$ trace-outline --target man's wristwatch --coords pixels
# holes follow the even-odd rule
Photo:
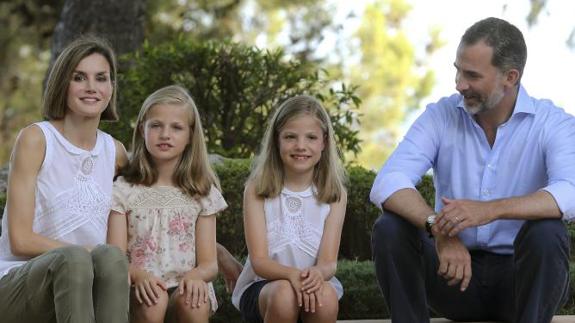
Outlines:
[[[435,223],[436,219],[436,214],[432,214],[427,217],[425,224],[425,228],[430,238],[433,238],[432,227]]]

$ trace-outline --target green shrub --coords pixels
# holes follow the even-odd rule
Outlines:
[[[268,116],[279,103],[292,96],[305,93],[315,96],[324,103],[332,119],[339,147],[345,152],[359,152],[358,130],[353,130],[351,125],[357,123],[360,100],[355,94],[355,88],[343,85],[337,90],[330,86],[331,81],[313,65],[289,59],[280,51],[271,52],[240,44],[228,42],[196,42],[190,39],[179,39],[156,47],[146,43],[138,53],[124,58],[127,68],[119,72],[119,94],[120,120],[116,123],[103,124],[103,128],[124,143],[128,147],[131,141],[132,131],[136,117],[145,98],[159,88],[173,84],[180,84],[189,90],[199,110],[209,151],[226,157],[241,158],[251,157],[257,150],[263,136]]]
[[[243,199],[244,185],[249,175],[251,161],[247,159],[227,159],[222,164],[215,167],[215,170],[220,180],[223,195],[229,207],[217,218],[217,236],[218,242],[225,246],[231,253],[237,256],[243,256],[247,255],[247,250],[244,237],[242,209]]]

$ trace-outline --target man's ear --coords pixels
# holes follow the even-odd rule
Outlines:
[[[520,79],[520,72],[516,69],[508,69],[510,70],[506,71],[505,76],[506,81],[513,86],[517,85]]]

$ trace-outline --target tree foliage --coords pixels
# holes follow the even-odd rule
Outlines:
[[[417,57],[414,47],[401,25],[410,11],[410,7],[405,0],[379,0],[366,6],[356,36],[359,41],[359,62],[350,68],[348,78],[355,84],[360,84],[358,94],[364,101],[362,108],[362,128],[359,136],[365,143],[359,156],[360,164],[369,168],[375,169],[381,166],[395,145],[403,121],[408,113],[419,107],[419,101],[430,93],[435,79],[433,72],[425,68],[425,62]],[[428,55],[441,46],[438,31],[431,31],[426,49]]]
[[[357,123],[357,111],[360,101],[352,87],[343,85],[337,90],[331,87],[326,75],[320,72],[311,64],[294,60],[287,60],[282,51],[269,51],[230,42],[200,42],[181,39],[159,46],[145,45],[137,54],[124,58],[133,62],[130,68],[121,72],[119,87],[119,103],[121,119],[119,123],[106,125],[106,130],[128,145],[131,139],[133,125],[142,103],[147,96],[160,87],[172,84],[180,84],[189,90],[200,112],[209,151],[228,157],[250,157],[256,152],[263,136],[268,116],[279,103],[292,96],[305,93],[315,96],[323,102],[331,115],[340,149],[356,153],[360,150],[356,130],[351,129],[351,125]]]

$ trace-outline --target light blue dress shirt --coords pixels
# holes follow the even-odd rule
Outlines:
[[[573,220],[575,216],[575,118],[554,105],[551,101],[531,98],[521,85],[513,113],[509,120],[498,127],[497,134],[493,147],[489,145],[485,133],[470,114],[463,107],[462,95],[457,94],[443,98],[439,102],[428,105],[424,113],[417,119],[395,151],[378,173],[370,194],[370,200],[380,208],[387,198],[400,189],[413,188],[429,169],[433,168],[433,180],[436,191],[435,209],[438,213],[443,207],[441,197],[484,201],[526,195],[542,190],[549,192],[554,198],[565,220]],[[469,249],[481,249],[502,254],[512,254],[514,240],[524,220],[497,220],[488,224],[463,230],[458,236]]]

